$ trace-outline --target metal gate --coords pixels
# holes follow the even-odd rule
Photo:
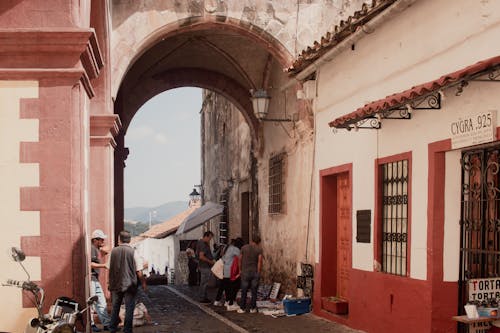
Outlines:
[[[477,149],[463,152],[461,160],[462,175],[461,213],[460,226],[461,230],[460,251],[459,303],[459,313],[464,313],[463,305],[468,302],[467,279],[500,277],[500,231],[499,200],[500,196],[499,181],[499,162],[500,146],[495,146],[482,149]]]

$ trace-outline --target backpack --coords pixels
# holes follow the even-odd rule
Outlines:
[[[233,260],[230,271],[230,279],[231,281],[235,281],[237,278],[240,272],[239,271],[239,257],[237,256],[233,256]]]

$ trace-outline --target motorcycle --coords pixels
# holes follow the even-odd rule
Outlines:
[[[31,293],[33,297],[32,301],[37,310],[37,317],[30,320],[23,333],[76,333],[76,322],[90,307],[93,303],[97,301],[97,296],[90,297],[87,301],[87,305],[84,309],[79,310],[79,303],[67,297],[58,297],[54,303],[50,308],[47,314],[43,314],[43,306],[45,298],[45,293],[43,289],[34,282],[30,280],[30,275],[22,263],[25,259],[25,255],[23,251],[15,247],[11,247],[11,256],[13,260],[19,263],[29,278],[25,281],[21,281],[9,279],[1,285],[7,286],[11,286],[20,288],[27,292]]]

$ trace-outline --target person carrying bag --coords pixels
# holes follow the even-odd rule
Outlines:
[[[216,277],[219,279],[223,279],[224,276],[223,275],[224,261],[223,263],[222,257],[220,260],[219,258],[211,268],[211,270],[215,277]]]

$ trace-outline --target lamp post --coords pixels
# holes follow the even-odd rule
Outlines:
[[[152,221],[152,217],[156,217],[157,212],[156,211],[156,210],[152,211],[149,211],[149,229],[151,229]]]

